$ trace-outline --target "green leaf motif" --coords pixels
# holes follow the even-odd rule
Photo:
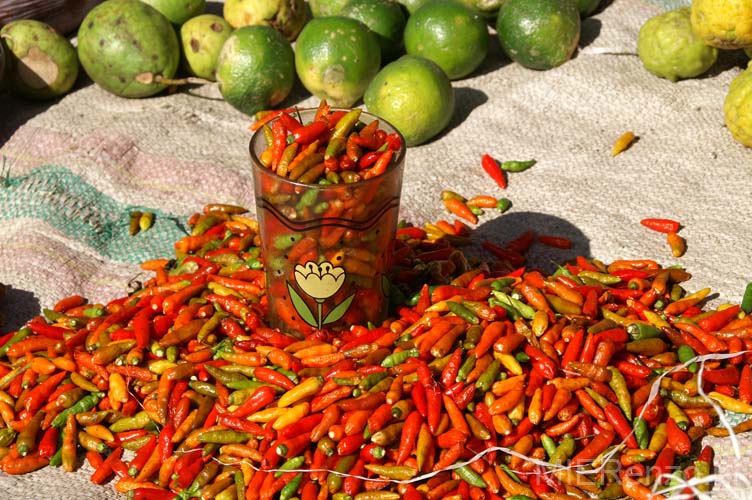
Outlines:
[[[354,298],[355,292],[329,312],[323,322],[323,324],[329,324],[337,321],[342,318],[349,308]]]
[[[288,281],[287,285],[293,306],[296,311],[304,321],[312,327],[316,327],[317,325],[316,319],[311,311],[305,302],[294,288],[293,289]]]

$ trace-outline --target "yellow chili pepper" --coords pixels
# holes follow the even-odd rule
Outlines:
[[[637,138],[635,134],[631,131],[627,131],[620,136],[615,142],[612,148],[611,155],[613,157],[623,152],[629,148]]]
[[[280,397],[277,404],[278,407],[287,407],[292,405],[305,398],[315,395],[321,388],[324,382],[324,380],[320,377],[309,377],[292,389],[289,390]]]
[[[304,402],[289,408],[281,408],[282,412],[274,422],[271,427],[276,430],[280,430],[286,426],[299,420],[308,415],[310,409],[310,405],[308,402]]]
[[[743,402],[736,399],[714,391],[707,393],[707,396],[717,402],[720,406],[726,410],[738,413],[752,414],[752,405]]]

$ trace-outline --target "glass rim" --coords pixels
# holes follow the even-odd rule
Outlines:
[[[379,116],[360,108],[362,111],[360,117],[364,116],[374,118],[367,123],[375,120],[379,120],[380,126],[385,125],[391,128],[400,138],[401,143],[400,146],[385,172],[369,179],[363,179],[357,182],[332,184],[304,183],[281,176],[276,173],[262,164],[253,146],[259,137],[263,137],[263,127],[256,130],[251,137],[249,141],[249,151],[253,168],[272,176],[279,180],[294,186],[308,189],[313,188],[322,190],[337,189],[341,189],[344,187],[354,187],[367,185],[381,180],[403,166],[406,155],[407,148],[404,137],[397,128],[385,119]],[[294,109],[298,112],[316,112],[318,108],[312,107]],[[353,109],[357,109],[357,107],[348,108],[332,107],[330,111],[348,111]],[[267,123],[269,125],[280,118],[276,117]]]

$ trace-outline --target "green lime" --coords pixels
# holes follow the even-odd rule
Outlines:
[[[501,5],[503,4],[504,0],[460,0],[464,3],[476,9],[488,20],[495,20]]]
[[[496,24],[497,34],[503,50],[510,59],[531,69],[546,70],[560,65],[569,60],[576,49],[580,34],[580,15],[574,0],[506,0],[500,9]]]
[[[234,107],[250,116],[258,111],[271,108],[283,101],[289,94],[292,89],[295,79],[294,56],[291,44],[280,32],[268,26],[247,26],[234,31],[224,44],[218,58],[216,74],[219,89],[224,99]]]
[[[342,8],[347,4],[349,0],[309,0],[309,4],[313,17],[325,17],[338,15]]]
[[[206,9],[206,0],[140,0],[152,6],[165,16],[173,24],[179,26],[191,18],[204,13]]]
[[[184,64],[187,70],[193,75],[210,80],[215,80],[215,72],[220,51],[224,43],[230,36],[232,32],[232,27],[223,18],[213,14],[204,14],[191,18],[180,27],[180,34]]]
[[[381,49],[381,56],[382,64],[395,59],[401,54],[403,36],[406,20],[402,7],[393,0],[350,0],[340,13],[341,16],[348,17],[361,21],[373,31],[379,42]]]
[[[732,80],[724,104],[724,114],[727,127],[730,132],[735,139],[742,144],[748,147],[752,147],[752,69],[748,68]]]
[[[654,16],[645,22],[640,30],[637,44],[638,54],[645,68],[657,76],[665,78],[671,81],[699,76],[706,71],[715,63],[718,53],[718,49],[707,44],[692,31],[690,19],[690,7],[684,7]]]
[[[233,28],[256,25],[268,25],[281,32],[288,40],[293,41],[309,18],[309,13],[304,0],[225,0],[223,8],[223,16]]]
[[[406,53],[424,57],[437,63],[451,80],[461,78],[471,73],[482,63],[488,53],[489,37],[486,22],[477,10],[455,0],[432,0],[421,7],[408,18],[404,36]]]
[[[577,5],[581,18],[585,18],[594,12],[598,7],[600,3],[600,0],[577,0]]]
[[[405,55],[382,68],[370,84],[364,96],[364,103],[368,111],[388,121],[402,133],[408,146],[415,146],[432,138],[443,130],[449,123],[454,111],[455,97],[450,80],[439,66],[431,60],[419,56]]]
[[[381,62],[381,56],[378,41],[373,33],[366,25],[352,18],[333,16],[314,18],[308,22],[301,32],[296,42],[295,57],[295,67],[300,80],[309,92],[321,99],[326,99],[329,104],[338,107],[349,107],[356,103],[363,95],[367,86],[379,70]]]
[[[0,31],[0,45],[3,50],[0,55],[7,51],[8,63],[8,81],[15,92],[30,99],[43,100],[61,96],[70,90],[78,77],[79,65],[76,50],[69,41],[47,24],[40,21],[26,19],[8,22]],[[4,61],[0,56],[0,81],[2,81]]]

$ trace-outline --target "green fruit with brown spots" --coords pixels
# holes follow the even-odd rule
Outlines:
[[[235,30],[222,47],[217,64],[216,76],[219,89],[224,99],[237,109],[249,115],[265,109],[269,109],[280,103],[289,95],[295,81],[295,67],[293,50],[289,41],[278,31],[268,26],[248,26]]]
[[[206,0],[140,0],[155,8],[167,18],[172,23],[178,27],[190,19],[204,13],[206,9]]]
[[[378,41],[369,28],[357,20],[345,17],[332,16],[328,17],[315,18],[308,22],[297,39],[295,53],[295,67],[299,78],[307,90],[320,99],[326,99],[329,104],[338,107],[349,107],[355,104],[362,96],[370,82],[379,70],[381,62],[381,53]]]
[[[91,10],[83,20],[78,32],[78,56],[85,71],[93,81],[106,90],[122,97],[137,98],[151,96],[166,88],[165,79],[172,79],[178,67],[180,59],[180,50],[175,30],[167,18],[151,6],[138,0],[107,0]]]
[[[27,98],[38,100],[50,99],[64,94],[70,90],[77,78],[79,69],[76,51],[69,41],[44,22],[32,20],[11,21],[0,30],[0,38],[2,42],[3,53],[7,54],[7,79],[13,91]],[[5,61],[0,61],[0,77],[2,77]]]
[[[233,30],[231,26],[223,18],[213,14],[203,14],[190,19],[181,26],[180,33],[184,66],[192,75],[209,80],[215,80],[215,72],[220,52],[225,42],[230,36]]]
[[[304,0],[225,0],[223,11],[223,16],[233,28],[257,25],[268,25],[281,32],[288,40],[293,41],[309,18],[309,14]]]

